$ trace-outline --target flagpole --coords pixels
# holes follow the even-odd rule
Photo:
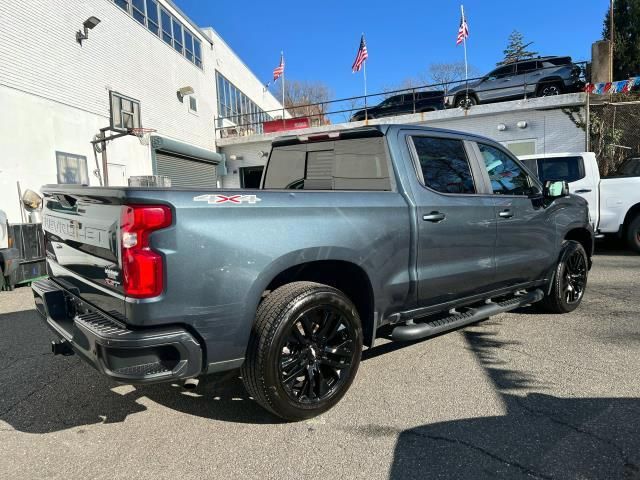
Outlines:
[[[284,69],[283,67],[282,74],[282,99],[283,113],[282,117],[283,127],[285,124],[285,74]],[[281,51],[281,63],[285,62],[284,61],[283,51]]]
[[[367,87],[366,66],[366,58],[363,62],[363,67],[364,87],[364,95],[365,115],[365,125],[369,124],[368,123],[367,102]]]
[[[464,58],[465,66],[465,82],[466,86],[465,91],[465,102],[468,107],[468,69],[467,58],[466,39],[466,35],[463,35]],[[461,5],[461,12],[463,24],[466,24],[466,20],[464,16],[464,11],[462,3]]]

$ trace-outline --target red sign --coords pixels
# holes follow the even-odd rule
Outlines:
[[[300,118],[280,120],[276,120],[268,121],[263,123],[264,133],[270,133],[277,132],[300,129],[309,128],[310,126],[310,119],[305,117],[306,118]]]

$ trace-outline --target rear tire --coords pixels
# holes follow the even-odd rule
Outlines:
[[[283,286],[270,293],[259,306],[242,370],[243,381],[247,390],[257,403],[267,410],[284,419],[294,421],[306,419],[322,414],[339,402],[350,386],[358,370],[362,348],[362,327],[357,311],[353,304],[342,292],[329,286],[310,282],[294,282]]]
[[[541,97],[554,96],[562,94],[562,86],[558,83],[552,82],[544,83],[539,86],[537,93],[537,97]]]
[[[558,263],[555,270],[550,291],[538,305],[543,311],[560,314],[568,313],[576,309],[580,305],[586,289],[588,273],[588,258],[583,246],[578,242],[570,240],[564,242]]]
[[[640,214],[631,221],[627,227],[626,232],[626,238],[627,244],[631,250],[640,253]]]

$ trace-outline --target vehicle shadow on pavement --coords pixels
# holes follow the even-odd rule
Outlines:
[[[478,479],[490,478],[583,479],[640,479],[640,398],[560,398],[542,393],[530,392],[542,388],[531,375],[509,368],[497,355],[498,351],[514,343],[497,340],[493,332],[463,331],[463,336],[493,382],[503,401],[506,414],[502,416],[466,419],[425,425],[399,432],[389,479],[434,478]]]
[[[0,430],[7,430],[5,423],[19,431],[30,433],[47,433],[95,424],[124,422],[129,415],[147,411],[143,397],[161,405],[186,414],[216,420],[245,423],[281,423],[279,419],[261,408],[248,396],[237,373],[219,377],[205,377],[196,391],[187,391],[177,384],[164,384],[140,386],[120,385],[107,379],[76,357],[53,356],[50,351],[50,341],[53,337],[33,309],[0,314],[0,415]]]

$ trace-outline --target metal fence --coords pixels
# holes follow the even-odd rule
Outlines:
[[[435,109],[456,107],[455,98],[450,93],[455,88],[455,95],[465,96],[467,91],[464,87],[489,77],[483,76],[465,80],[428,84],[409,88],[380,92],[363,96],[357,96],[323,102],[288,106],[286,110],[286,119],[283,118],[283,108],[264,111],[273,120],[282,120],[285,125],[286,120],[303,119],[311,126],[325,125],[377,118],[379,114],[375,107],[391,97],[403,96],[402,107],[397,114],[420,113],[433,110],[433,106],[423,100],[427,91],[431,101],[440,103]],[[252,135],[263,132],[264,121],[256,121],[253,113],[243,113],[240,108],[232,115],[218,118],[215,129],[217,138]],[[500,100],[500,94],[514,98],[540,95],[541,91],[537,88],[540,83],[540,74],[547,70],[558,69],[559,65],[514,75],[524,77],[517,83],[515,92],[499,92],[506,89],[505,84],[513,78],[497,78],[495,88],[483,88],[484,95],[495,96],[494,102]],[[577,62],[573,64],[580,68],[579,82],[588,82],[587,62]],[[574,91],[578,91],[580,83],[577,83]],[[450,104],[445,104],[445,100],[450,100]]]
[[[618,94],[601,96],[589,95],[589,116],[588,149],[596,154],[601,175],[612,175],[624,160],[633,156],[640,156],[640,107],[640,93],[635,92],[628,94]]]

